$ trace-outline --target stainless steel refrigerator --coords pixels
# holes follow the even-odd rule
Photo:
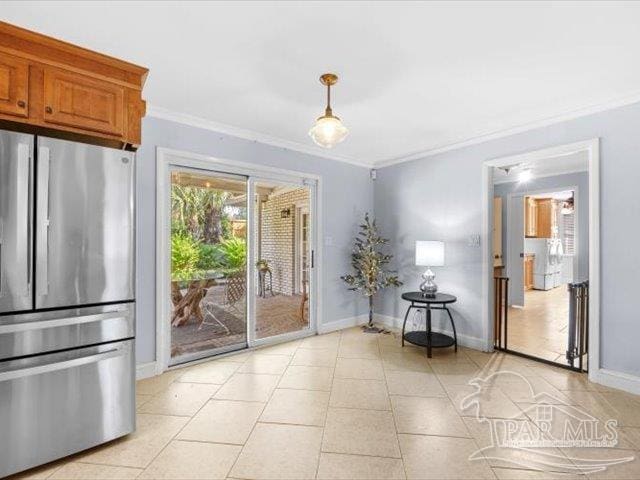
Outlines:
[[[14,132],[0,131],[0,477],[60,458],[132,432],[135,426],[134,295],[135,236],[134,227],[134,153]]]

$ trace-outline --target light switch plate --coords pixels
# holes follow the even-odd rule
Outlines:
[[[478,234],[473,234],[468,237],[468,241],[467,243],[469,247],[479,247],[480,245],[480,235]]]

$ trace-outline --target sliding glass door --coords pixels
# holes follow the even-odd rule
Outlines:
[[[246,347],[247,343],[247,181],[246,177],[181,168],[171,171],[171,304],[171,354],[170,366],[215,354]]]
[[[315,328],[316,283],[315,278],[315,183],[295,178],[265,178],[175,165],[170,167],[170,286],[171,306],[170,317],[165,320],[170,326],[170,349],[169,366],[252,346],[283,341],[312,333]]]
[[[253,212],[252,263],[255,267],[254,276],[255,289],[252,296],[252,316],[254,323],[250,337],[255,344],[264,343],[278,339],[292,338],[308,332],[312,326],[311,315],[314,310],[310,307],[315,301],[313,233],[312,211],[314,187],[302,182],[289,182],[261,179],[250,179],[253,195]]]

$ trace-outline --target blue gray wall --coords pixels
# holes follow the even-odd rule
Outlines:
[[[325,323],[367,313],[366,303],[357,299],[355,294],[346,290],[339,277],[350,270],[349,257],[352,239],[357,232],[357,226],[364,212],[373,210],[373,188],[367,168],[313,156],[155,118],[148,117],[143,120],[143,144],[138,153],[137,166],[137,271],[138,278],[137,303],[137,330],[136,351],[138,364],[155,360],[155,230],[156,180],[156,147],[165,147],[218,157],[320,175],[323,180],[323,195],[321,201],[324,213],[324,237],[332,237],[331,245],[324,245],[323,275],[324,290],[323,317],[319,322]]]
[[[507,238],[508,224],[507,220],[508,200],[510,194],[524,194],[528,192],[545,191],[557,191],[568,190],[567,186],[579,188],[575,194],[577,209],[577,264],[578,268],[574,275],[573,282],[587,280],[589,271],[588,262],[589,208],[588,204],[589,194],[589,183],[588,172],[578,172],[573,173],[546,177],[535,178],[525,183],[514,182],[504,183],[494,185],[494,196],[503,197],[502,221],[503,251],[503,259],[507,260]],[[523,211],[513,213],[525,214]]]
[[[482,330],[482,248],[468,245],[468,236],[481,233],[481,187],[481,166],[484,161],[496,158],[599,137],[601,141],[600,215],[601,281],[601,363],[603,368],[640,376],[640,351],[637,347],[640,336],[640,324],[635,300],[640,276],[640,256],[637,252],[640,212],[640,196],[637,191],[640,180],[640,104],[634,104],[511,136],[380,169],[374,189],[376,215],[383,231],[390,232],[400,274],[406,283],[402,290],[415,290],[419,282],[420,269],[413,266],[414,240],[440,239],[446,241],[446,266],[435,269],[440,289],[459,295],[456,312],[458,332],[480,338]],[[378,308],[381,313],[396,317],[403,315],[405,306],[399,299],[399,292],[388,291],[379,299]]]

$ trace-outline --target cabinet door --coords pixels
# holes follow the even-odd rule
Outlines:
[[[4,53],[0,53],[0,113],[10,115],[21,117],[28,117],[28,91],[29,65],[27,61],[18,57],[12,56]]]
[[[525,236],[530,237],[537,237],[537,205],[535,199],[530,197],[526,197],[525,206]]]
[[[544,199],[537,202],[537,237],[542,238],[551,238],[552,214],[552,201],[549,199]]]
[[[52,69],[46,69],[44,75],[44,110],[43,117],[46,122],[54,124],[65,125],[86,130],[99,132],[121,137],[123,133],[124,117],[124,88],[118,85],[73,73]]]

